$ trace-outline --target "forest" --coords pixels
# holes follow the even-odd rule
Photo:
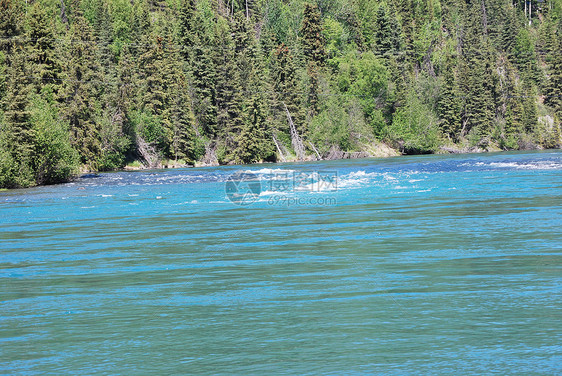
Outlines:
[[[14,188],[65,182],[85,171],[108,171],[126,168],[152,168],[195,165],[239,164],[374,156],[386,148],[404,154],[513,150],[560,147],[562,110],[562,0],[73,0],[0,0],[0,188]]]

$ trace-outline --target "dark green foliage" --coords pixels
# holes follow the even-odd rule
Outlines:
[[[279,115],[281,125],[280,130],[289,133],[289,125],[287,120],[284,106],[286,105],[290,113],[296,128],[299,133],[305,132],[305,117],[303,109],[303,100],[299,86],[295,62],[290,50],[284,43],[278,46],[273,54],[271,70],[273,92],[273,100],[272,107]]]
[[[562,31],[562,19],[558,23],[558,27],[556,33],[553,30],[550,36],[550,42],[547,47],[547,66],[548,78],[546,82],[545,95],[545,103],[552,107],[556,112],[559,119],[562,119],[562,41],[561,37]]]
[[[321,18],[318,8],[314,5],[306,3],[305,5],[301,33],[303,53],[308,62],[313,62],[318,66],[322,66],[326,61],[325,43]]]
[[[21,34],[20,14],[15,4],[16,0],[0,0],[0,50],[4,52],[8,56],[10,55],[13,48],[17,41],[16,37]]]
[[[71,28],[71,41],[64,57],[63,86],[60,97],[63,118],[70,124],[71,140],[73,146],[79,151],[82,163],[89,165],[92,169],[97,169],[97,161],[101,154],[100,127],[95,116],[99,106],[98,99],[104,79],[101,68],[97,62],[93,32],[85,17],[78,12]]]
[[[325,42],[323,34],[323,29],[319,10],[316,6],[307,3],[305,6],[301,31],[301,42],[306,63],[306,70],[308,77],[308,93],[307,104],[309,109],[308,114],[309,118],[313,117],[319,113],[319,95],[321,91],[320,87],[321,75],[321,71],[326,61]]]
[[[56,53],[55,47],[55,38],[53,30],[48,21],[47,16],[39,3],[34,3],[29,12],[28,19],[29,30],[27,34],[30,40],[29,47],[29,61],[35,86],[35,90],[38,94],[42,88],[49,87],[53,89],[56,93],[60,85],[59,77],[61,69]]]
[[[267,124],[263,97],[259,95],[254,95],[246,108],[245,113],[244,121],[237,139],[237,147],[235,154],[238,161],[242,163],[254,163],[274,158],[273,150],[273,146],[267,133]]]
[[[401,28],[397,21],[394,13],[389,14],[385,6],[380,6],[377,11],[375,22],[376,25],[372,48],[376,53],[381,55],[392,54],[400,51],[402,42],[401,37]]]
[[[443,77],[444,82],[443,83],[438,105],[438,111],[440,119],[440,126],[441,130],[446,137],[455,141],[458,139],[461,127],[461,97],[456,76],[452,62],[449,62],[446,67]]]

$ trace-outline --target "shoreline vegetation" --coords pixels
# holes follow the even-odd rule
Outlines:
[[[562,0],[304,0],[0,0],[0,188],[18,188],[67,182],[82,173],[164,167],[205,166],[440,153],[453,153],[560,148],[562,144]]]
[[[317,158],[315,155],[307,155],[304,159],[300,160],[295,157],[289,158],[282,162],[278,160],[274,162],[260,161],[252,163],[257,165],[261,164],[278,163],[283,163],[306,162],[351,159],[376,158],[384,158],[404,156],[409,154],[402,154],[395,150],[384,144],[379,144],[376,149],[371,149],[371,152],[361,152],[347,153],[338,157]],[[156,169],[193,168],[208,167],[218,167],[222,164],[195,162],[191,164],[181,160],[177,161],[171,160],[164,160],[154,167],[149,167],[144,165],[139,161],[134,161],[115,171],[134,171]],[[458,154],[478,154],[502,152],[508,151],[492,146],[487,149],[483,149],[479,147],[461,147],[457,146],[441,146],[438,151],[429,154],[437,155]],[[80,174],[88,174],[100,171],[91,171],[86,169],[82,169]],[[535,148],[517,149],[521,151],[526,150],[546,150],[540,147]],[[228,165],[236,165],[234,162]]]

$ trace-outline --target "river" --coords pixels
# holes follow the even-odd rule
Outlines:
[[[562,374],[562,154],[561,150],[468,155],[424,156],[109,173],[84,177],[68,184],[0,192],[0,373],[23,375],[46,374],[221,374],[225,375],[362,374]]]

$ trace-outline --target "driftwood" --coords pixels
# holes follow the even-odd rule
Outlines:
[[[323,159],[316,148],[312,143],[313,142],[308,141],[308,142],[312,149],[314,151],[317,156],[318,160],[322,160]]]
[[[284,107],[286,111],[287,116],[290,127],[290,131],[291,135],[292,145],[295,152],[298,160],[300,161],[304,160],[305,154],[305,148],[301,138],[300,138],[294,124],[290,113],[285,103],[283,102]]]
[[[139,152],[141,156],[145,162],[143,163],[146,168],[157,168],[160,164],[160,157],[157,152],[154,146],[145,141],[141,136],[137,136],[136,140]]]
[[[275,134],[273,134],[272,137],[280,156],[282,162],[286,162],[286,159],[280,147],[278,140],[276,138]]]
[[[206,142],[208,143],[205,143],[205,155],[202,161],[203,165],[213,166],[217,166],[219,165],[217,156],[216,155],[216,146],[210,142]]]

